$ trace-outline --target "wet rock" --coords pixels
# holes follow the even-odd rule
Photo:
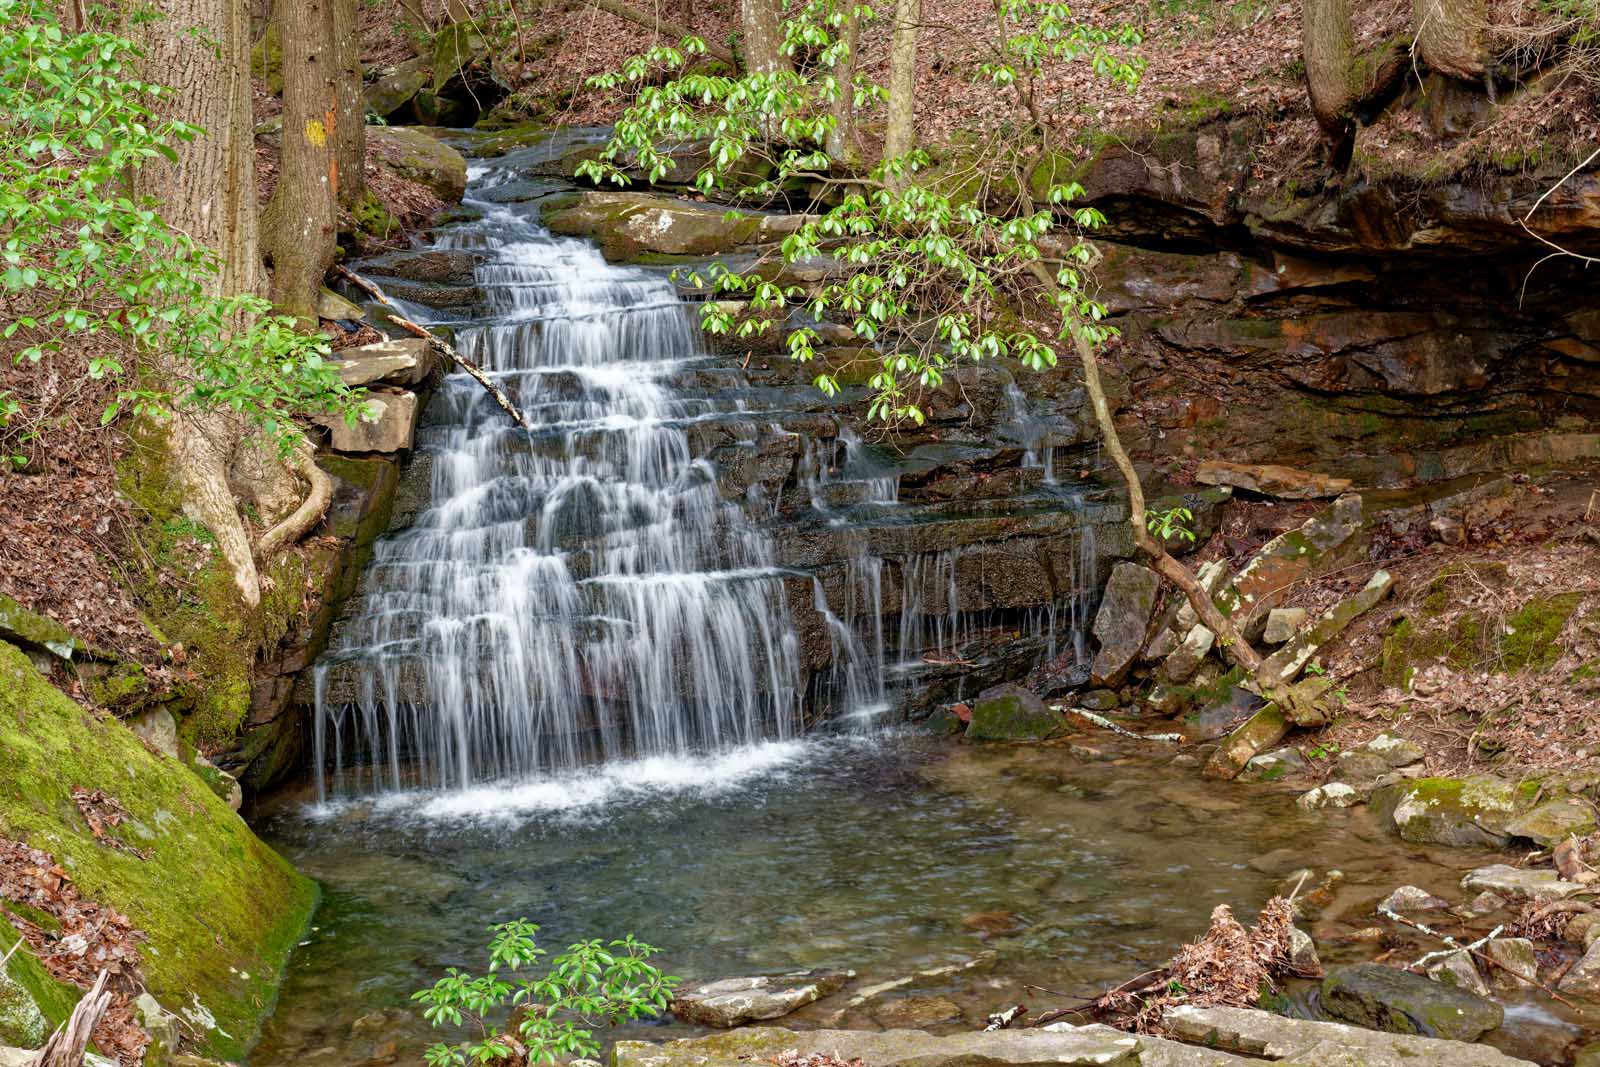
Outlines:
[[[359,265],[360,273],[437,285],[467,286],[474,283],[479,255],[468,251],[441,249],[399,251],[363,259]]]
[[[1239,777],[1240,781],[1257,782],[1268,782],[1275,781],[1304,772],[1309,764],[1298,750],[1292,747],[1285,747],[1256,756],[1249,760]]]
[[[1340,1020],[1371,1029],[1470,1042],[1501,1026],[1505,1011],[1494,1002],[1476,994],[1447,987],[1416,975],[1372,963],[1336,969],[1325,978],[1321,990],[1323,1008]]]
[[[1021,932],[1026,925],[1019,915],[1008,910],[986,912],[969,914],[962,919],[962,926],[967,930],[975,932],[985,939],[1008,937]]]
[[[1395,579],[1386,571],[1381,570],[1375,573],[1360,592],[1341,601],[1321,614],[1318,619],[1263,662],[1257,676],[1265,686],[1280,685],[1292,680],[1320,649],[1339,635],[1358,617],[1375,606],[1391,592]]]
[[[1404,885],[1397,888],[1380,903],[1380,910],[1386,909],[1403,914],[1448,910],[1450,906],[1448,902],[1418,887],[1410,885]]]
[[[961,1021],[963,1017],[962,1009],[950,999],[938,996],[912,996],[885,1000],[872,1009],[873,1019],[886,1029],[912,1029],[917,1030]]]
[[[1470,892],[1489,891],[1511,900],[1555,900],[1564,899],[1586,891],[1587,887],[1578,883],[1563,881],[1554,870],[1516,868],[1502,863],[1473,870],[1464,876],[1461,883],[1463,890]]]
[[[326,287],[322,287],[318,293],[317,314],[320,319],[335,321],[360,321],[366,317],[366,313],[361,307]]]
[[[1229,1052],[1314,1067],[1534,1067],[1526,1061],[1514,1059],[1492,1047],[1422,1036],[1377,1032],[1332,1022],[1296,1019],[1252,1009],[1179,1006],[1165,1012],[1162,1024],[1173,1037]]]
[[[1275,705],[1268,705],[1257,712],[1224,739],[1203,770],[1204,777],[1227,780],[1236,777],[1251,759],[1278,744],[1288,732],[1289,723]]]
[[[1319,810],[1327,808],[1339,809],[1352,807],[1363,802],[1360,793],[1348,784],[1333,782],[1315,788],[1300,796],[1296,802],[1298,806],[1309,811]]]
[[[1215,641],[1215,634],[1203,625],[1195,624],[1170,655],[1166,657],[1161,670],[1162,677],[1170,684],[1181,684],[1188,681],[1211,650]]]
[[[350,453],[390,453],[406,450],[412,446],[417,415],[417,396],[412,392],[393,390],[374,390],[369,392],[366,402],[371,410],[368,417],[357,419],[352,427],[343,418],[325,417],[318,420],[331,431],[331,446],[335,451]]]
[[[1566,797],[1545,802],[1510,821],[1504,829],[1510,837],[1527,839],[1544,848],[1552,848],[1570,837],[1586,837],[1597,829],[1596,811],[1593,804],[1581,797]]]
[[[1559,991],[1588,1000],[1600,1002],[1600,941],[1596,941],[1567,972],[1558,985]]]
[[[964,735],[971,741],[1020,741],[1043,740],[1065,732],[1067,725],[1063,716],[1049,709],[1035,693],[1016,685],[1009,684],[995,687],[982,693],[972,706],[971,720]]]
[[[1509,990],[1530,988],[1537,980],[1539,966],[1534,944],[1529,938],[1497,938],[1488,942],[1481,951],[1498,966],[1491,969],[1490,978],[1495,986]]]
[[[804,221],[802,216],[763,215],[730,210],[649,193],[586,191],[548,206],[543,216],[545,224],[556,234],[596,238],[608,260],[627,260],[645,254],[706,256],[730,252],[748,245],[777,240],[795,231]]]
[[[1322,965],[1312,937],[1297,927],[1291,927],[1289,934],[1289,963],[1300,975],[1314,976],[1322,974]]]
[[[678,991],[671,1004],[672,1013],[684,1021],[719,1028],[729,1028],[780,1017],[838,991],[854,974],[848,971],[811,971],[779,975],[766,975],[730,978],[688,987]]]
[[[1490,994],[1489,986],[1471,957],[1466,952],[1455,952],[1428,966],[1428,976],[1436,982],[1484,997]]]
[[[1352,489],[1352,480],[1271,464],[1238,464],[1212,460],[1201,463],[1194,477],[1202,484],[1230,486],[1267,496],[1291,500],[1306,500],[1336,497]]]
[[[1114,567],[1093,625],[1093,633],[1101,647],[1091,667],[1091,682],[1097,686],[1114,687],[1120,683],[1144,645],[1160,582],[1155,572],[1139,564],[1124,561]]]
[[[1480,846],[1497,847],[1508,841],[1507,825],[1530,806],[1537,787],[1532,783],[1519,785],[1486,775],[1463,778],[1424,778],[1379,788],[1372,796],[1373,811],[1383,820],[1388,820],[1404,840],[1419,844],[1437,844],[1458,847]]]
[[[1307,609],[1297,608],[1274,608],[1268,613],[1262,639],[1266,644],[1279,645],[1292,639],[1308,619]]]

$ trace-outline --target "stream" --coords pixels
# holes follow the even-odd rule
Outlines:
[[[317,675],[316,760],[309,778],[258,811],[259,832],[324,889],[316,923],[295,955],[252,1066],[417,1063],[432,1035],[408,1001],[452,966],[480,970],[488,925],[522,916],[541,924],[544,946],[630,933],[661,948],[663,969],[695,980],[803,968],[853,968],[855,985],[790,1017],[784,1024],[970,1029],[1009,1005],[1057,1006],[1160,964],[1225,902],[1247,918],[1300,866],[1344,872],[1308,920],[1327,960],[1371,958],[1361,935],[1376,902],[1401,883],[1443,892],[1486,856],[1403,845],[1360,814],[1305,814],[1273,786],[1215,785],[1142,752],[959,746],[884,724],[915,654],[950,659],[981,620],[958,611],[952,555],[904,566],[898,624],[886,636],[872,598],[882,596],[881,562],[864,552],[850,563],[849,603],[830,603],[821,582],[786,567],[759,518],[776,504],[719,493],[718,472],[696,449],[698,427],[748,424],[764,416],[725,394],[689,311],[663,273],[608,265],[589,243],[550,237],[527,204],[501,204],[491,194],[515,173],[477,163],[467,201],[483,217],[442,229],[437,248],[479,253],[480,314],[454,321],[401,301],[402,310],[451,330],[461,348],[513,390],[540,432],[513,431],[463,374],[444,380],[419,430],[418,449],[430,464],[431,502],[408,527],[385,537]],[[842,460],[820,464],[810,491],[819,514],[840,498],[878,517],[904,515],[893,481],[841,433]],[[1049,658],[1081,646],[1085,582],[1055,606],[1013,624]],[[802,601],[826,622],[832,669],[807,683],[790,610]],[[1028,453],[1051,507],[1081,506],[1042,448]],[[852,1005],[863,988],[949,963],[970,967]],[[625,1031],[657,1039],[695,1031],[665,1019]],[[833,730],[805,728],[817,699],[832,707]],[[1533,1017],[1511,1035],[1565,1030]],[[824,484],[854,469],[859,492]]]

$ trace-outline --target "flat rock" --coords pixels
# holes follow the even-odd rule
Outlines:
[[[1593,804],[1581,797],[1565,797],[1544,802],[1512,820],[1504,828],[1510,837],[1527,839],[1544,848],[1552,848],[1570,837],[1585,837],[1594,832],[1597,826],[1596,810]]]
[[[963,1017],[962,1008],[947,998],[940,996],[909,996],[883,1000],[872,1009],[873,1019],[887,1029],[918,1029],[961,1021]]]
[[[727,978],[681,989],[673,999],[671,1009],[674,1015],[687,1022],[721,1028],[731,1028],[754,1022],[778,1018],[839,990],[854,973],[842,971],[812,971],[787,974]]]
[[[345,385],[354,388],[380,382],[399,385],[418,385],[430,374],[434,363],[428,343],[420,338],[401,338],[339,350],[339,374]]]
[[[1414,974],[1376,964],[1363,964],[1337,969],[1325,978],[1320,992],[1323,1009],[1341,1021],[1375,1030],[1469,1042],[1500,1026],[1504,1019],[1504,1010],[1497,1003],[1464,990],[1451,988]]]
[[[1394,577],[1386,571],[1378,570],[1360,592],[1342,600],[1322,613],[1316,620],[1263,662],[1256,676],[1265,685],[1280,685],[1293,679],[1317,651],[1338,636],[1357,618],[1373,607],[1389,594],[1394,585]]]
[[[1491,892],[1511,900],[1560,900],[1588,891],[1590,887],[1562,880],[1556,871],[1549,869],[1524,869],[1502,864],[1497,864],[1473,870],[1464,876],[1461,883],[1463,890],[1470,892]]]
[[[1329,572],[1354,561],[1362,547],[1363,513],[1361,498],[1354,493],[1345,495],[1305,523],[1268,541],[1218,594],[1218,603],[1240,623],[1248,640],[1265,625],[1267,615],[1300,582]]]
[[[361,453],[391,453],[409,449],[412,445],[418,412],[416,395],[408,391],[390,390],[373,390],[365,399],[371,410],[370,417],[358,419],[351,425],[341,418],[327,417],[317,420],[331,431],[331,447],[338,452]]]
[[[1293,1019],[1258,1010],[1233,1008],[1201,1008],[1182,1006],[1168,1010],[1162,1019],[1167,1031],[1180,1040],[1207,1044],[1221,1050],[1276,1061],[1290,1061],[1310,1067],[1510,1067],[1534,1067],[1529,1061],[1512,1058],[1492,1047],[1427,1037],[1378,1032],[1333,1022]]]
[[[1153,611],[1160,580],[1154,571],[1136,563],[1122,562],[1114,566],[1093,625],[1093,633],[1101,647],[1091,666],[1091,683],[1101,687],[1114,687],[1120,683],[1143,647]]]
[[[1210,485],[1224,485],[1282,499],[1301,500],[1332,498],[1349,491],[1353,484],[1351,480],[1274,464],[1240,464],[1212,460],[1201,463],[1194,476],[1199,483]]]

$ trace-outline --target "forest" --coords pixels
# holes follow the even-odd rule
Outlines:
[[[1586,1067],[1600,1064],[1600,286],[1600,2],[1588,0],[441,0],[0,0],[0,1063],[29,1067],[341,1064],[864,1067],[1068,1064]]]

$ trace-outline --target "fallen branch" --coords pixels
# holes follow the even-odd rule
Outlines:
[[[1167,733],[1143,735],[1127,729],[1105,717],[1087,709],[1060,705],[1052,705],[1051,710],[1078,716],[1101,728],[1118,735],[1137,740],[1170,743],[1180,743],[1183,735],[1176,733]]]
[[[105,988],[110,972],[101,970],[92,987],[77,1004],[68,1020],[52,1034],[33,1062],[33,1067],[82,1067],[86,1050],[94,1030],[112,1001],[113,994]]]
[[[531,433],[533,429],[521,412],[501,388],[476,364],[462,356],[453,346],[419,324],[400,316],[395,306],[378,287],[341,265],[334,265],[333,272],[380,302],[392,312],[392,321],[407,332],[425,340],[477,381],[516,423]]]
[[[258,553],[264,561],[282,548],[299,541],[323,516],[332,500],[333,480],[315,464],[309,443],[301,441],[286,459],[286,465],[308,481],[309,486],[306,498],[293,513],[263,535],[258,544]]]
[[[1540,991],[1575,1012],[1585,1014],[1583,1009],[1548,986],[1515,971],[1481,951],[1481,947],[1500,935],[1504,929],[1504,925],[1497,925],[1490,933],[1467,945],[1462,945],[1448,934],[1434,930],[1419,922],[1405,918],[1386,906],[1380,905],[1378,910],[1384,917],[1443,941],[1449,948],[1425,954],[1405,969],[1414,970],[1435,959],[1442,958],[1461,952],[1501,970],[1522,982]]]

